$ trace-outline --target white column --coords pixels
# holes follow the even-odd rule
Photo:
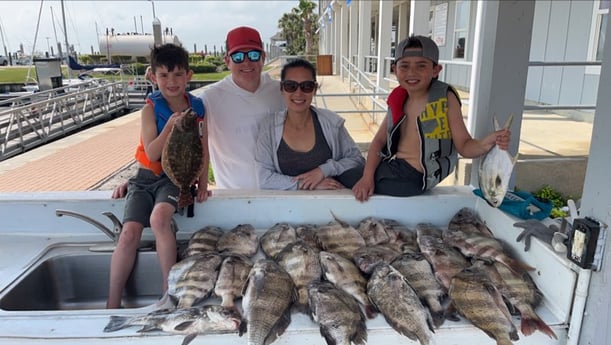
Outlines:
[[[431,2],[430,0],[410,0],[410,24],[409,35],[421,35],[428,36],[429,30],[429,17]]]
[[[356,61],[354,57],[358,54],[358,31],[360,26],[358,21],[359,15],[359,7],[357,2],[353,1],[348,7],[350,12],[349,21],[349,54],[350,62],[356,64]]]
[[[390,66],[387,66],[385,62],[385,58],[391,56],[391,43],[392,23],[393,1],[379,1],[378,39],[378,47],[377,56],[378,60],[377,69],[377,87],[387,90],[388,88],[388,82],[384,79],[390,72]]]
[[[408,37],[409,33],[410,19],[410,3],[407,1],[400,3],[398,10],[398,15],[397,32],[396,43],[397,43],[404,39]]]
[[[350,12],[349,13],[349,17],[350,19],[348,24],[349,28],[349,33],[348,31],[349,39],[349,52],[348,57],[351,64],[356,64],[358,60],[358,29],[359,25],[358,20],[358,13],[359,7],[357,2],[353,1],[348,7]],[[349,74],[349,85],[352,85],[352,78]],[[353,74],[355,72],[352,68]]]
[[[343,58],[349,58],[349,44],[348,40],[349,28],[348,21],[349,23],[349,10],[347,5],[344,2],[341,6],[341,24],[340,28],[341,36],[341,55],[336,56],[337,59],[336,64],[337,68],[335,72],[343,77],[341,78],[345,77],[346,71],[340,67],[343,65]]]
[[[470,99],[475,101],[469,106],[468,127],[473,137],[482,138],[494,130],[492,116],[496,116],[502,125],[508,118],[513,113],[514,119],[511,127],[512,139],[510,143],[509,152],[514,156],[518,151],[519,141],[524,103],[535,5],[534,1],[478,1],[474,42],[474,55],[470,88]],[[473,161],[470,184],[478,186],[478,171],[479,159]],[[514,186],[512,181],[509,186]]]
[[[367,0],[358,1],[359,10],[358,41],[358,51],[357,66],[360,71],[365,71],[366,66],[365,63],[365,57],[371,55],[371,2]]]
[[[333,8],[334,8],[333,17],[334,36],[333,47],[334,64],[333,73],[338,74],[340,70],[339,66],[342,52],[341,45],[342,40],[341,39],[341,9],[338,3],[334,3]]]
[[[609,172],[611,167],[608,148],[611,144],[611,137],[609,133],[611,129],[611,96],[611,43],[611,25],[607,24],[606,33],[596,106],[590,148],[581,205],[580,216],[590,216],[607,225],[611,224],[611,184],[609,180]],[[606,228],[607,236],[601,272],[592,273],[583,321],[578,344],[608,344],[611,340],[609,333],[610,328],[611,304],[610,284],[611,264],[611,236]],[[570,132],[563,134],[570,137]]]

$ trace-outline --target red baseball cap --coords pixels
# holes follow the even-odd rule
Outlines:
[[[242,26],[233,29],[227,34],[226,45],[227,51],[228,56],[238,50],[253,50],[251,49],[263,51],[263,44],[259,32],[251,27]]]

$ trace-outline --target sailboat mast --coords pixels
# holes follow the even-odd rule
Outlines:
[[[64,5],[64,1],[62,0],[61,2],[62,14],[62,18],[64,31],[66,50],[66,57],[67,55],[66,62],[65,60],[67,66],[68,80],[72,79],[71,78],[71,71],[68,59],[69,59],[70,51],[68,40],[66,25],[65,12]]]
[[[61,46],[61,44],[58,40],[57,35],[55,21],[53,9],[52,5],[50,8],[54,34],[56,44],[58,49],[58,53],[59,57],[63,59],[63,54]]]

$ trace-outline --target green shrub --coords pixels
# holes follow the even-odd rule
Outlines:
[[[542,188],[532,194],[538,199],[543,202],[552,202],[553,206],[550,216],[552,218],[565,217],[569,215],[561,208],[567,205],[567,200],[573,198],[570,196],[565,196],[548,185],[542,186]]]

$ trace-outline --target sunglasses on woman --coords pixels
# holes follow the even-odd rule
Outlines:
[[[299,83],[295,81],[291,80],[285,80],[281,82],[281,86],[283,90],[289,93],[291,93],[296,92],[299,87],[304,93],[311,93],[316,89],[317,85],[318,84],[314,81],[304,81]]]
[[[244,52],[240,52],[240,51],[230,54],[230,58],[234,63],[239,64],[244,62],[246,57],[252,62],[257,62],[260,60],[261,56],[261,51],[255,50],[250,50],[252,51]]]

